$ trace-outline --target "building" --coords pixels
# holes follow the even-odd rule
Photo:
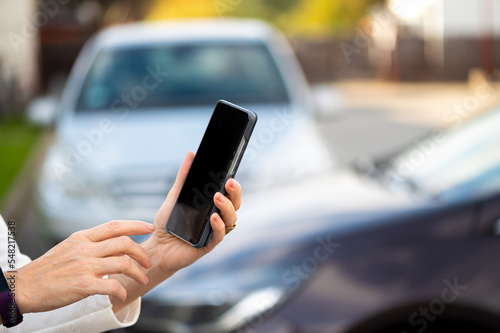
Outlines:
[[[496,68],[500,68],[500,2],[493,0],[388,0],[385,11],[394,17],[396,26],[392,38],[396,41],[391,51],[377,49],[379,61],[386,61],[386,66],[381,69],[385,76],[403,80],[426,79],[463,80],[467,78],[471,69],[480,68],[487,74],[493,74]],[[376,44],[387,45],[383,40],[389,38],[381,33],[372,35]],[[380,11],[375,13],[372,18],[376,22],[382,22],[385,13]]]
[[[37,90],[37,66],[36,62],[37,46],[37,26],[44,23],[44,17],[36,12],[36,0],[18,0],[14,1],[0,1],[0,116],[14,112]]]

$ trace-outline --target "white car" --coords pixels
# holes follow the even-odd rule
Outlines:
[[[90,40],[81,52],[67,81],[57,112],[55,141],[49,150],[42,166],[36,190],[36,205],[44,223],[42,230],[52,238],[62,239],[74,232],[113,219],[139,219],[151,221],[174,181],[178,169],[187,151],[196,151],[217,99],[225,99],[257,112],[259,120],[236,178],[240,181],[246,193],[299,180],[330,168],[334,160],[319,135],[314,122],[316,103],[291,48],[279,32],[259,20],[218,20],[176,21],[161,23],[136,23],[108,28]],[[47,106],[45,102],[43,117],[47,118]]]

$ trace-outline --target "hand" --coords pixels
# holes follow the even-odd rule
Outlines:
[[[225,227],[234,225],[237,218],[236,212],[241,206],[241,187],[234,179],[230,179],[226,182],[225,187],[228,197],[218,193],[214,196],[214,203],[219,208],[221,215],[214,213],[211,217],[210,222],[213,229],[213,233],[209,244],[202,248],[196,248],[174,236],[166,232],[165,227],[192,163],[195,153],[189,152],[181,166],[175,182],[166,199],[158,211],[154,221],[155,230],[152,236],[141,245],[149,255],[153,264],[152,268],[145,271],[150,281],[146,286],[139,285],[133,281],[125,279],[120,274],[110,277],[121,281],[127,290],[127,301],[119,302],[111,296],[112,307],[115,313],[169,277],[177,271],[191,264],[214,249],[223,239],[225,235]]]
[[[176,180],[167,197],[158,212],[154,220],[155,230],[150,239],[155,248],[154,255],[151,253],[154,266],[158,265],[161,271],[171,275],[178,270],[190,265],[200,258],[214,249],[223,239],[225,235],[225,226],[229,227],[234,225],[237,219],[236,211],[240,208],[241,202],[241,187],[234,179],[230,179],[226,182],[225,187],[228,197],[225,196],[218,192],[214,198],[214,203],[221,212],[221,216],[215,212],[211,217],[210,221],[213,231],[211,239],[207,246],[200,248],[196,248],[165,231],[165,225],[168,220],[194,158],[194,153],[190,152],[186,156],[184,161],[179,170]]]
[[[139,221],[112,221],[87,230],[80,231],[73,234],[68,238],[37,259],[19,269],[15,275],[16,295],[16,302],[21,313],[48,311],[65,306],[95,294],[111,295],[122,301],[126,300],[127,292],[119,281],[112,279],[102,279],[103,276],[113,274],[123,274],[143,285],[149,281],[145,274],[132,259],[144,268],[150,268],[152,264],[145,250],[126,236],[148,234],[155,230],[153,225]]]

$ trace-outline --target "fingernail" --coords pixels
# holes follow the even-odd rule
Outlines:
[[[236,188],[236,184],[234,180],[232,178],[231,180],[230,178],[229,183],[230,188],[234,188],[232,189]]]
[[[216,219],[215,220],[217,221],[217,223],[223,222],[219,214],[215,213],[214,212],[212,216]]]
[[[149,264],[148,268],[151,268],[153,266],[152,262],[150,258],[148,258],[148,266]]]
[[[217,200],[222,203],[225,203],[226,199],[219,191],[216,195],[217,196]]]
[[[155,230],[155,226],[152,224],[147,223],[147,228],[149,231],[153,231]]]
[[[149,282],[149,280],[147,276],[145,276],[144,279],[145,284],[148,284]]]

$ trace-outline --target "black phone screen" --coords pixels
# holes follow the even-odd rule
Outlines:
[[[167,229],[171,232],[193,244],[197,244],[200,240],[204,226],[209,222],[209,213],[213,207],[213,198],[216,192],[221,190],[239,146],[242,140],[249,121],[248,114],[219,102],[214,111],[181,191],[168,222]]]

